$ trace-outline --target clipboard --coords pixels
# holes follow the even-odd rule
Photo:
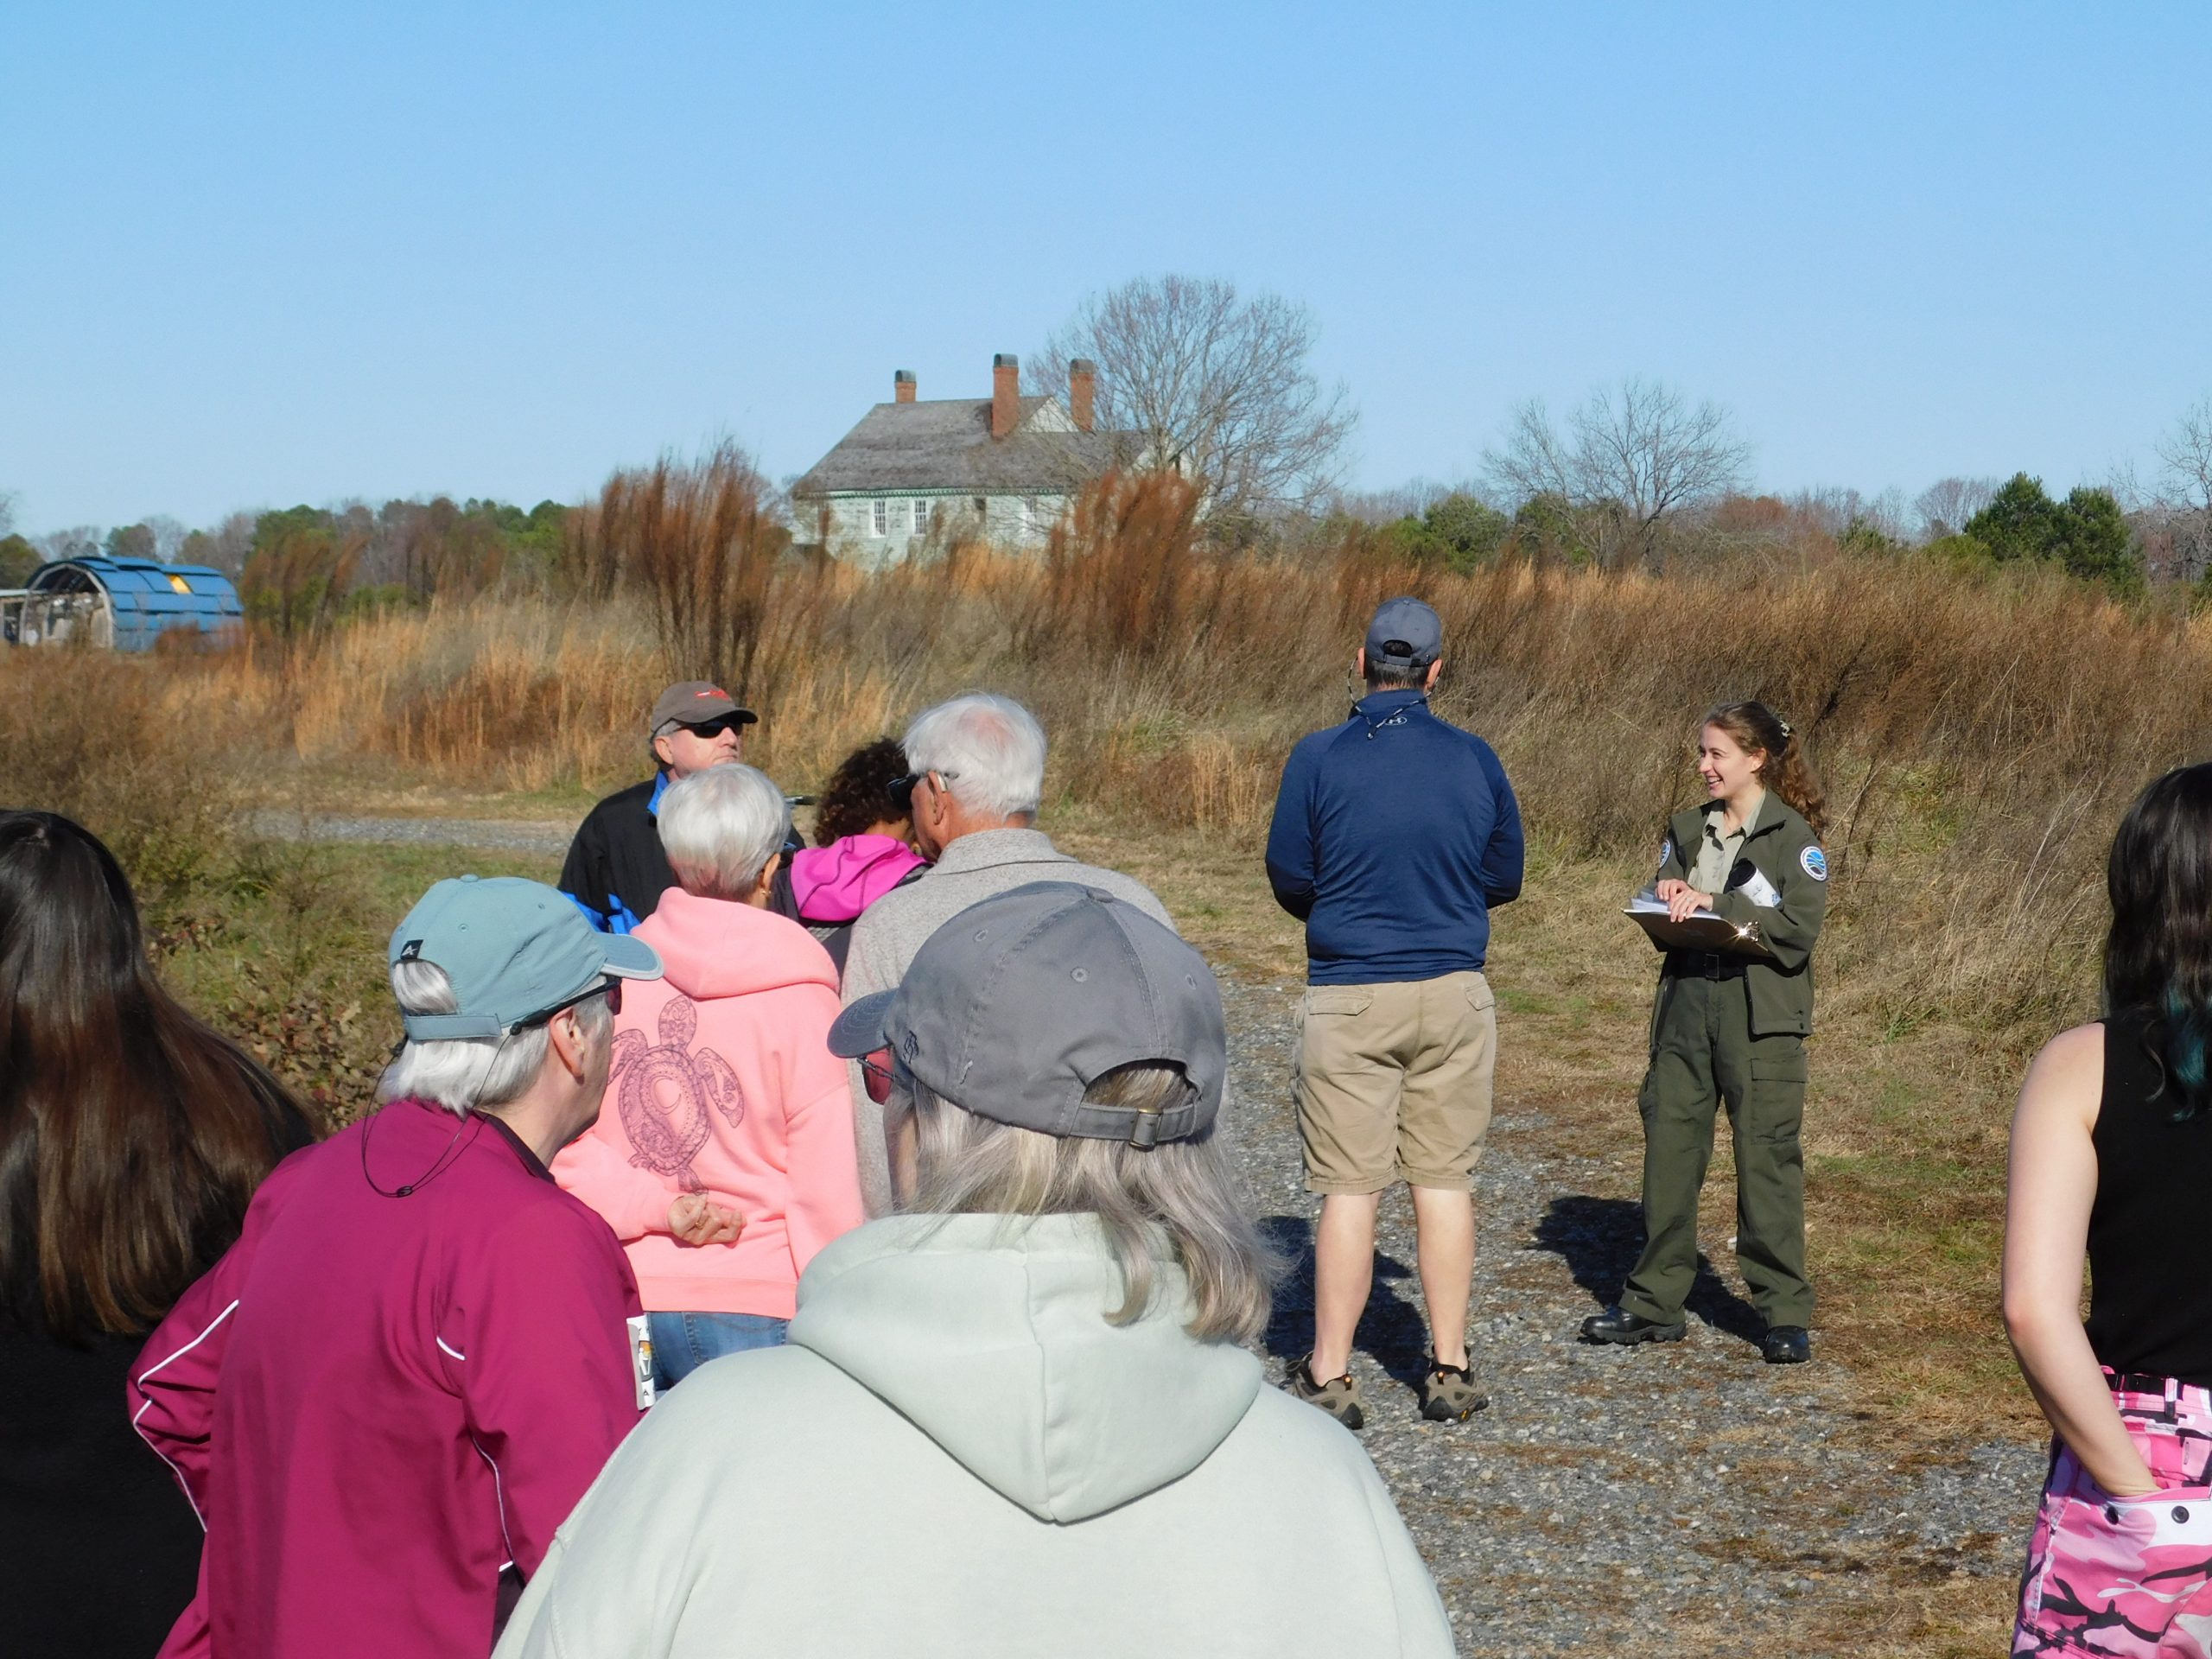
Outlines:
[[[1757,922],[1738,925],[1707,911],[1679,923],[1671,919],[1666,906],[1648,889],[1636,895],[1623,912],[1641,927],[1658,950],[1680,950],[1739,955],[1756,960],[1772,962],[1775,957],[1760,939]]]

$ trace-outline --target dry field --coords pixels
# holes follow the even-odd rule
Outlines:
[[[2104,847],[2130,795],[2164,767],[2201,756],[2212,719],[2212,625],[2176,607],[2124,607],[2059,579],[1968,577],[1914,560],[1777,554],[1660,579],[1509,564],[1462,576],[1378,563],[1356,544],[1300,562],[1207,555],[1176,513],[1138,499],[1083,523],[1041,562],[966,552],[875,575],[791,564],[749,576],[750,698],[766,718],[747,754],[795,791],[817,787],[840,755],[938,696],[981,684],[1023,697],[1054,738],[1046,822],[1065,845],[1148,880],[1225,971],[1263,984],[1295,982],[1298,930],[1268,902],[1258,856],[1281,760],[1299,734],[1341,717],[1360,623],[1379,597],[1411,590],[1438,606],[1452,646],[1438,712],[1492,739],[1516,783],[1533,840],[1528,896],[1498,918],[1494,969],[1504,1010],[1501,1086],[1541,1103],[1579,1152],[1633,1149],[1633,1099],[1654,961],[1618,906],[1647,873],[1665,812],[1691,798],[1688,733],[1712,702],[1763,696],[1802,728],[1830,788],[1834,883],[1808,1120],[1812,1241],[1825,1353],[1845,1363],[1885,1434],[1931,1451],[1999,1421],[2031,1428],[1993,1312],[2005,1116],[2025,1058],[2050,1032],[2094,1013]],[[336,1119],[359,1110],[394,1027],[381,1001],[378,946],[397,909],[452,861],[433,850],[272,847],[244,833],[250,814],[276,808],[560,819],[643,769],[640,709],[666,678],[717,671],[634,584],[613,578],[579,595],[492,598],[370,619],[294,647],[126,661],[78,652],[0,654],[0,798],[76,813],[111,839],[144,890],[168,972],[204,1009],[244,1032]],[[546,858],[470,855],[472,868],[550,873]],[[1954,1615],[1930,1611],[1912,1639],[1939,1649]],[[1709,1191],[1720,1230],[1732,1192],[1725,1158]]]

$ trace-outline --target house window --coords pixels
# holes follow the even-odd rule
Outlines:
[[[927,536],[930,528],[931,502],[927,498],[915,499],[912,504],[912,514],[913,533],[917,536]]]
[[[875,499],[872,504],[872,532],[875,537],[883,537],[890,534],[890,503],[885,499]]]

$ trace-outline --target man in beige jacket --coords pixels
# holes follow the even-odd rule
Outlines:
[[[1043,787],[1047,740],[1033,715],[1011,698],[975,692],[933,707],[913,719],[903,739],[915,837],[933,866],[925,875],[884,895],[863,912],[854,930],[842,991],[845,1005],[897,985],[922,944],[944,923],[969,906],[1009,889],[1043,880],[1077,882],[1101,889],[1173,927],[1166,910],[1148,888],[1118,872],[1084,864],[1057,850],[1047,836],[1033,828]],[[849,1065],[862,1192],[871,1217],[890,1213],[892,1201],[881,1103],[871,1098],[864,1068]]]

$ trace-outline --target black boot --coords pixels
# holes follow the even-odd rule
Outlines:
[[[1771,1326],[1762,1338],[1761,1349],[1764,1360],[1770,1364],[1806,1363],[1810,1358],[1809,1334],[1805,1327],[1796,1325]]]
[[[1649,1342],[1671,1342],[1681,1340],[1686,1333],[1686,1322],[1679,1320],[1670,1324],[1648,1319],[1626,1312],[1616,1304],[1598,1315],[1588,1318],[1581,1324],[1580,1333],[1583,1341],[1599,1344],[1631,1344]]]

